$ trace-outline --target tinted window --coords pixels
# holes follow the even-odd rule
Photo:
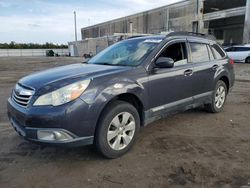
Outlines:
[[[226,52],[230,52],[235,51],[235,48],[234,47],[230,47],[225,50]]]
[[[215,59],[222,59],[225,55],[225,54],[222,50],[217,44],[213,44],[212,46],[211,44],[211,47],[215,57]]]
[[[240,51],[238,52],[243,51],[250,51],[250,48],[246,47],[235,47],[235,51]]]
[[[207,44],[194,43],[190,43],[191,50],[192,56],[192,62],[196,63],[201,62],[205,62],[210,60],[209,58],[208,51],[206,45]]]
[[[184,42],[182,43],[178,43],[172,44],[165,49],[161,54],[160,57],[166,57],[171,58],[173,59],[175,63],[174,62],[174,66],[178,66],[182,65],[187,64],[187,55],[186,46]]]

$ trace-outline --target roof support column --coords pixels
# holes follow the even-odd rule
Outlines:
[[[196,7],[197,5],[196,12],[198,24],[198,32],[201,33],[205,33],[206,31],[204,28],[203,14],[204,4],[204,0],[196,0]]]
[[[250,0],[246,0],[246,6],[245,21],[244,28],[243,39],[243,43],[246,44],[250,44]]]

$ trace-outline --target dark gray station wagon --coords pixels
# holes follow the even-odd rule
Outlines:
[[[133,38],[119,42],[107,48],[92,58],[87,63],[68,65],[35,73],[20,79],[13,90],[12,94],[8,101],[8,115],[12,125],[18,133],[26,139],[34,142],[53,145],[76,146],[94,144],[99,152],[108,158],[116,158],[127,152],[133,145],[141,127],[170,114],[197,107],[203,106],[209,111],[215,113],[221,111],[226,100],[227,95],[234,83],[233,61],[229,59],[221,47],[207,36],[199,34],[183,32],[174,32],[164,36],[150,36]]]

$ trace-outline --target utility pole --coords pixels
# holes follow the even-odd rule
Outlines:
[[[75,41],[77,41],[77,31],[76,18],[76,11],[74,11],[74,19],[75,33]]]

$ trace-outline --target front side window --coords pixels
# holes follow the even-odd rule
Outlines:
[[[192,62],[195,63],[205,62],[210,60],[206,44],[198,43],[190,43],[191,52],[192,56]]]
[[[187,64],[188,60],[187,62],[187,54],[186,45],[183,41],[182,43],[176,43],[172,44],[165,49],[161,54],[160,57],[166,57],[170,58],[174,60],[174,66],[178,66]]]
[[[127,40],[119,42],[107,48],[92,58],[87,62],[90,64],[101,64],[108,65],[127,66],[136,66],[142,63],[146,58],[155,48],[157,46],[161,43],[162,39],[160,38],[151,38],[137,38],[135,39]]]
[[[227,52],[231,52],[235,51],[235,47],[230,47],[225,50]]]

